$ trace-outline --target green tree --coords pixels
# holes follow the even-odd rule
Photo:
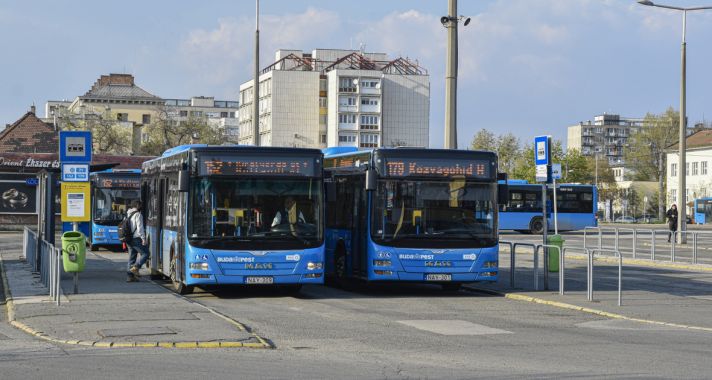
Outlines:
[[[471,149],[475,150],[496,151],[497,140],[494,134],[486,129],[482,129],[476,133],[471,144]]]
[[[498,156],[499,170],[500,172],[504,172],[509,174],[512,173],[517,164],[517,160],[521,157],[522,151],[520,141],[513,133],[507,133],[507,134],[499,136],[496,141],[496,148],[495,150]]]
[[[636,174],[635,179],[642,180],[653,180],[658,182],[658,215],[665,215],[665,202],[666,151],[673,144],[678,143],[679,119],[679,112],[670,107],[664,113],[657,115],[648,113],[645,117],[641,129],[629,138],[629,147],[625,154],[625,159],[628,166],[635,170]]]
[[[132,153],[132,137],[133,131],[131,126],[116,121],[116,115],[107,109],[102,113],[88,113],[80,115],[71,113],[65,109],[57,110],[58,114],[57,119],[58,123],[63,130],[87,130],[92,132],[93,149],[94,153],[102,154],[127,155]]]
[[[142,143],[141,152],[148,155],[161,155],[165,150],[179,145],[200,143],[205,144],[218,145],[223,143],[224,130],[208,125],[206,118],[191,117],[184,121],[178,121],[170,117],[166,117],[166,113],[161,112],[157,121],[148,127],[147,139]]]
[[[569,183],[591,183],[591,173],[589,169],[587,158],[586,156],[582,155],[578,149],[568,149],[565,155],[562,164],[562,181]]]

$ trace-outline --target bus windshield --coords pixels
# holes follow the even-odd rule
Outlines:
[[[305,179],[283,178],[278,179],[202,177],[194,180],[190,194],[192,215],[188,227],[188,236],[192,244],[208,248],[237,249],[298,249],[318,247],[322,245],[323,235],[320,221],[322,199],[321,181],[316,179]]]
[[[380,180],[373,199],[372,238],[378,244],[407,247],[440,248],[460,248],[492,246],[496,244],[496,184],[492,183],[488,184],[469,182],[463,179],[452,179],[445,181]]]
[[[139,199],[139,190],[108,188],[95,188],[94,193],[94,208],[93,217],[95,223],[103,225],[118,225],[125,216],[131,201]]]

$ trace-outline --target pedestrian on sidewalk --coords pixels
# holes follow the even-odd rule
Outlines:
[[[668,239],[668,242],[670,242],[672,237],[674,242],[676,242],[676,236],[678,217],[678,213],[676,204],[672,204],[671,208],[667,211],[666,216],[668,220],[668,225],[670,232]]]
[[[139,269],[145,264],[149,257],[149,253],[146,244],[146,240],[143,217],[140,211],[142,205],[140,201],[136,200],[131,203],[131,207],[127,212],[127,216],[129,223],[129,227],[132,234],[132,239],[126,243],[129,253],[129,258],[127,266],[127,282],[133,282],[138,281],[139,273]]]

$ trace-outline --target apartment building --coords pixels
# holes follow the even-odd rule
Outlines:
[[[620,175],[623,176],[624,172],[623,166],[625,150],[628,146],[628,138],[642,126],[643,118],[627,118],[614,114],[604,114],[593,117],[593,121],[580,122],[576,125],[568,127],[567,149],[578,149],[584,156],[597,156],[600,158],[606,158],[611,166],[620,168]]]
[[[329,146],[352,146],[362,148],[429,145],[429,77],[426,71],[416,63],[404,58],[390,60],[386,54],[349,50],[327,49],[317,49],[308,54],[298,50],[277,50],[275,57],[275,62],[263,70],[260,79],[259,131],[261,145],[323,148]],[[240,85],[239,130],[241,144],[253,144],[252,114],[253,110],[253,80]]]
[[[683,174],[679,167],[679,159],[678,144],[675,144],[669,148],[666,154],[666,159],[667,197],[668,205],[674,203],[681,207],[681,203],[688,203],[693,201],[694,199],[712,196],[712,130],[700,130],[686,137],[686,163],[684,171],[686,178],[685,201],[684,202],[678,190],[679,175]],[[688,206],[688,215],[691,215],[691,210]]]
[[[198,96],[187,99],[163,99],[165,103],[165,111],[168,118],[178,123],[187,121],[192,118],[197,119],[206,120],[208,124],[215,128],[222,130],[228,141],[237,142],[239,133],[237,119],[238,105],[238,101],[217,100],[213,97]]]

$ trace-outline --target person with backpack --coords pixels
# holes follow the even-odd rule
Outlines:
[[[145,264],[149,257],[149,253],[146,244],[146,239],[143,221],[143,217],[140,211],[141,207],[141,202],[137,200],[132,202],[125,219],[120,227],[120,236],[125,242],[129,252],[129,258],[127,268],[127,282],[133,282],[138,281],[139,273],[139,269]]]

